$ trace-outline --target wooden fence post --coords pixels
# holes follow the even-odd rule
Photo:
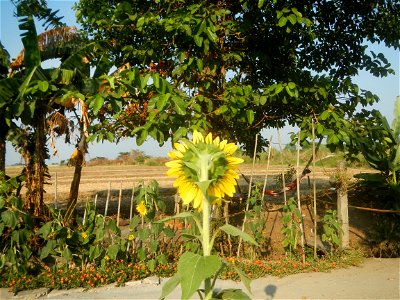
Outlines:
[[[349,228],[348,205],[348,198],[347,183],[341,183],[337,191],[337,202],[338,216],[338,220],[341,226],[342,231],[341,232],[341,248],[344,249],[349,248]],[[338,170],[339,174],[346,172],[346,162],[340,161],[338,164]]]
[[[58,183],[57,172],[55,172],[55,183],[54,198],[54,208],[57,209],[58,209]]]
[[[105,207],[104,217],[108,216],[107,215],[109,202],[111,194],[111,182],[109,182],[109,186],[107,196]]]

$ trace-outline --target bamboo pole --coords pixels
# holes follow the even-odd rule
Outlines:
[[[58,181],[57,172],[55,172],[55,184],[54,199],[54,206],[56,210],[58,207]]]
[[[87,212],[87,207],[85,206],[83,218],[82,225],[85,225],[86,216]]]
[[[130,215],[129,219],[131,220],[133,216],[133,208],[134,198],[135,188],[135,184],[133,184],[131,197],[130,202]]]
[[[244,231],[246,220],[247,222],[247,214],[249,207],[249,199],[251,195],[252,183],[254,172],[255,166],[255,162],[257,150],[258,140],[258,133],[255,137],[255,145],[253,154],[253,158],[252,167],[249,185],[247,198],[245,212],[243,221],[242,226],[242,231]],[[238,246],[237,255],[238,259],[240,257],[240,253],[242,241],[242,239],[240,236]]]
[[[270,160],[272,145],[272,136],[271,136],[269,141],[270,141],[268,150],[267,163],[267,167],[264,180],[263,188],[261,198],[262,207],[264,207],[265,190],[266,190],[267,183],[269,170],[270,164]]]
[[[305,258],[304,237],[304,231],[303,220],[301,204],[300,189],[299,167],[300,155],[300,135],[301,131],[300,129],[298,133],[297,148],[297,162],[296,173],[297,197],[297,201],[298,207],[300,214],[300,219],[299,221],[301,237],[301,243],[302,255],[303,265],[305,262]]]
[[[280,131],[278,127],[277,129],[278,137],[278,143],[280,152],[281,164],[281,169],[282,181],[282,185],[284,197],[284,203],[286,206],[287,202],[286,187],[285,179],[285,176],[283,166],[283,151],[281,141]]]
[[[313,203],[314,223],[314,254],[314,259],[318,258],[317,257],[317,210],[316,191],[316,180],[315,175],[316,171],[315,162],[316,157],[315,136],[315,130],[314,119],[312,119],[312,151],[313,171]]]
[[[106,217],[107,215],[109,202],[110,198],[111,190],[111,182],[109,182],[109,186],[107,196],[104,215]]]
[[[117,227],[119,227],[120,214],[120,210],[122,198],[122,181],[120,184],[119,196],[118,201],[117,219]]]

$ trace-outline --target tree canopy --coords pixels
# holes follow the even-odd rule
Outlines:
[[[312,118],[316,122],[317,134],[327,136],[329,144],[336,146],[346,142],[347,135],[340,120],[353,118],[357,107],[378,102],[378,97],[370,92],[359,89],[351,79],[361,70],[365,70],[376,76],[385,76],[393,72],[387,59],[380,53],[367,53],[367,43],[383,43],[389,47],[400,48],[400,1],[257,1],[161,1],[136,1],[81,0],[75,5],[78,21],[94,40],[109,42],[108,58],[118,68],[124,65],[125,71],[119,73],[116,82],[125,88],[128,93],[123,95],[128,105],[117,114],[105,106],[99,111],[102,122],[107,112],[114,117],[101,124],[102,128],[117,128],[115,138],[128,135],[137,136],[139,144],[150,136],[162,143],[173,134],[174,140],[194,129],[212,131],[239,142],[248,151],[252,151],[254,136],[265,128],[282,126],[287,122],[305,129],[303,139],[307,136]],[[265,146],[265,139],[259,146]]]

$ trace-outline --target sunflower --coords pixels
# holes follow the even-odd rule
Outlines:
[[[201,133],[194,131],[192,141],[184,140],[180,143],[174,143],[175,150],[168,153],[168,156],[173,159],[165,164],[169,168],[167,172],[168,176],[177,178],[174,183],[174,187],[176,187],[185,205],[192,203],[193,207],[202,210],[203,195],[215,204],[221,204],[222,200],[225,195],[232,197],[235,191],[236,179],[240,178],[236,172],[238,164],[244,161],[233,156],[238,146],[233,143],[229,143],[225,140],[221,141],[219,137],[213,138],[211,133],[204,137]]]
[[[144,201],[141,201],[138,205],[137,203],[136,209],[137,211],[140,215],[142,217],[147,215],[147,209],[145,204]]]

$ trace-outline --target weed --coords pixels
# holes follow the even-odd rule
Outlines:
[[[330,246],[330,250],[331,254],[339,249],[339,248],[341,244],[341,226],[338,220],[337,215],[337,211],[335,210],[327,210],[324,215],[322,220],[323,222],[323,228],[322,241],[324,242],[328,242]]]

